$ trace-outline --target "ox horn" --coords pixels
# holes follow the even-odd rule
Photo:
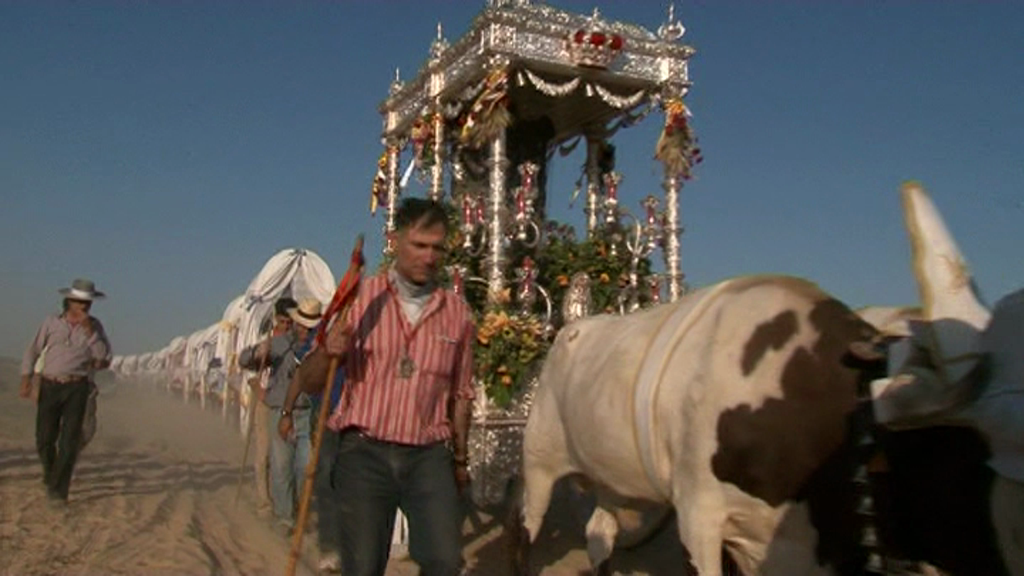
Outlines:
[[[938,210],[922,186],[914,181],[902,186],[902,198],[905,222],[910,239],[914,270],[917,280],[922,306],[924,343],[931,349],[932,356],[946,382],[956,382],[970,371],[977,362],[980,343],[980,334],[989,323],[991,312],[979,301],[967,263]]]

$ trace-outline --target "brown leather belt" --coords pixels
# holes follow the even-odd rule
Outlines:
[[[87,377],[79,375],[77,376],[51,376],[43,375],[41,379],[61,384],[67,384],[87,380]]]

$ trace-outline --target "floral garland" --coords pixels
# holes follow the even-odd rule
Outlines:
[[[414,157],[414,161],[418,169],[422,170],[430,168],[435,163],[434,146],[436,137],[434,127],[435,115],[440,113],[433,114],[425,114],[419,117],[414,123],[411,129],[410,137],[413,147]]]
[[[477,282],[464,282],[462,286],[464,296],[472,309],[479,311],[477,318],[477,340],[474,350],[477,380],[482,383],[486,395],[496,406],[504,408],[520,396],[527,385],[539,372],[541,364],[551,344],[553,332],[544,322],[544,302],[538,301],[527,311],[513,310],[513,306],[521,306],[520,302],[512,302],[512,290],[507,287],[500,296],[496,305],[488,305],[486,288]],[[535,248],[531,249],[515,244],[508,255],[510,262],[520,262],[528,256],[534,260],[537,273],[536,283],[546,288],[552,300],[552,308],[558,313],[567,295],[571,277],[583,271],[590,277],[590,297],[594,313],[612,313],[618,310],[623,289],[629,282],[631,259],[626,249],[612,249],[622,236],[622,231],[613,228],[602,229],[591,238],[579,240],[572,226],[548,220],[543,229],[543,241]],[[448,265],[459,267],[463,278],[482,277],[481,259],[465,249],[461,230],[453,226],[454,233],[448,239]],[[637,271],[642,280],[651,276],[650,259],[641,258]],[[456,223],[459,215],[454,207],[449,207],[449,217]],[[650,294],[644,293],[639,296],[643,304],[652,302]],[[557,317],[552,319],[556,326],[564,321]]]
[[[508,73],[504,70],[495,70],[489,74],[486,79],[484,88],[462,120],[463,125],[459,137],[460,143],[475,148],[480,148],[489,142],[511,123],[511,116],[507,109],[508,100],[507,93]]]
[[[538,317],[531,315],[510,314],[505,310],[491,310],[482,315],[477,332],[477,341],[474,351],[477,379],[482,382],[487,395],[498,407],[507,407],[536,372],[550,345],[547,330]]]
[[[635,107],[647,94],[646,90],[642,89],[629,96],[618,96],[599,84],[595,84],[594,89],[598,95],[607,105],[620,110]]]
[[[656,146],[655,157],[664,164],[669,174],[680,176],[685,179],[692,179],[692,168],[703,160],[700,150],[697,146],[697,139],[686,118],[691,114],[681,100],[677,98],[672,98],[665,103],[666,120],[663,129]]]
[[[371,214],[375,215],[379,206],[387,203],[387,185],[388,179],[387,175],[388,161],[388,153],[386,149],[380,156],[377,163],[377,169],[372,183],[371,192]]]

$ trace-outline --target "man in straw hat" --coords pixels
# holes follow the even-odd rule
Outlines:
[[[59,506],[67,502],[72,474],[81,445],[81,439],[87,406],[93,386],[91,376],[94,371],[108,367],[111,359],[111,348],[101,322],[89,314],[93,301],[105,297],[89,279],[75,279],[71,286],[58,291],[64,296],[62,313],[47,317],[23,355],[20,396],[27,398],[32,394],[31,377],[37,361],[45,350],[45,361],[41,377],[37,407],[36,434],[37,449],[43,466],[44,482],[50,502]]]
[[[322,573],[340,573],[341,567],[339,537],[339,517],[335,504],[335,498],[330,479],[333,456],[337,449],[337,434],[324,428],[325,433],[320,446],[321,457],[317,458],[312,496],[315,503],[319,554],[318,570]],[[344,377],[344,369],[336,370],[329,399],[323,399],[323,390],[329,365],[329,358],[321,351],[313,352],[318,325],[310,328],[309,335],[298,352],[300,364],[289,386],[284,403],[284,410],[289,413],[299,398],[305,393],[311,401],[311,430],[319,434],[319,419],[322,409],[328,417],[340,400]],[[291,419],[282,417],[279,422],[278,432],[284,439],[293,435],[293,423]],[[321,406],[326,401],[327,407]]]
[[[262,402],[268,408],[267,431],[269,445],[270,489],[275,515],[282,526],[289,531],[294,527],[297,496],[310,452],[310,401],[304,394],[286,409],[284,403],[288,388],[299,362],[299,352],[312,327],[316,326],[322,314],[320,301],[313,299],[302,299],[297,306],[287,311],[292,324],[291,329],[243,350],[239,357],[239,364],[244,368],[256,370],[263,366],[270,367],[270,374]],[[277,433],[282,419],[291,421],[292,433],[284,439]]]
[[[255,450],[253,464],[255,475],[255,484],[257,504],[257,514],[264,518],[272,515],[273,509],[269,477],[269,453],[270,431],[269,424],[272,410],[262,401],[266,392],[267,381],[263,372],[248,380],[256,401],[253,405],[251,426]],[[274,303],[274,313],[270,330],[270,338],[290,332],[293,324],[290,313],[299,304],[290,296],[283,296]]]

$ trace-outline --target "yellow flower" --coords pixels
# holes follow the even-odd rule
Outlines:
[[[513,382],[513,380],[511,376],[506,374],[501,377],[501,384],[507,387],[511,386]]]
[[[606,273],[602,273],[599,277],[599,281],[606,284],[610,282],[610,278],[608,274]]]

